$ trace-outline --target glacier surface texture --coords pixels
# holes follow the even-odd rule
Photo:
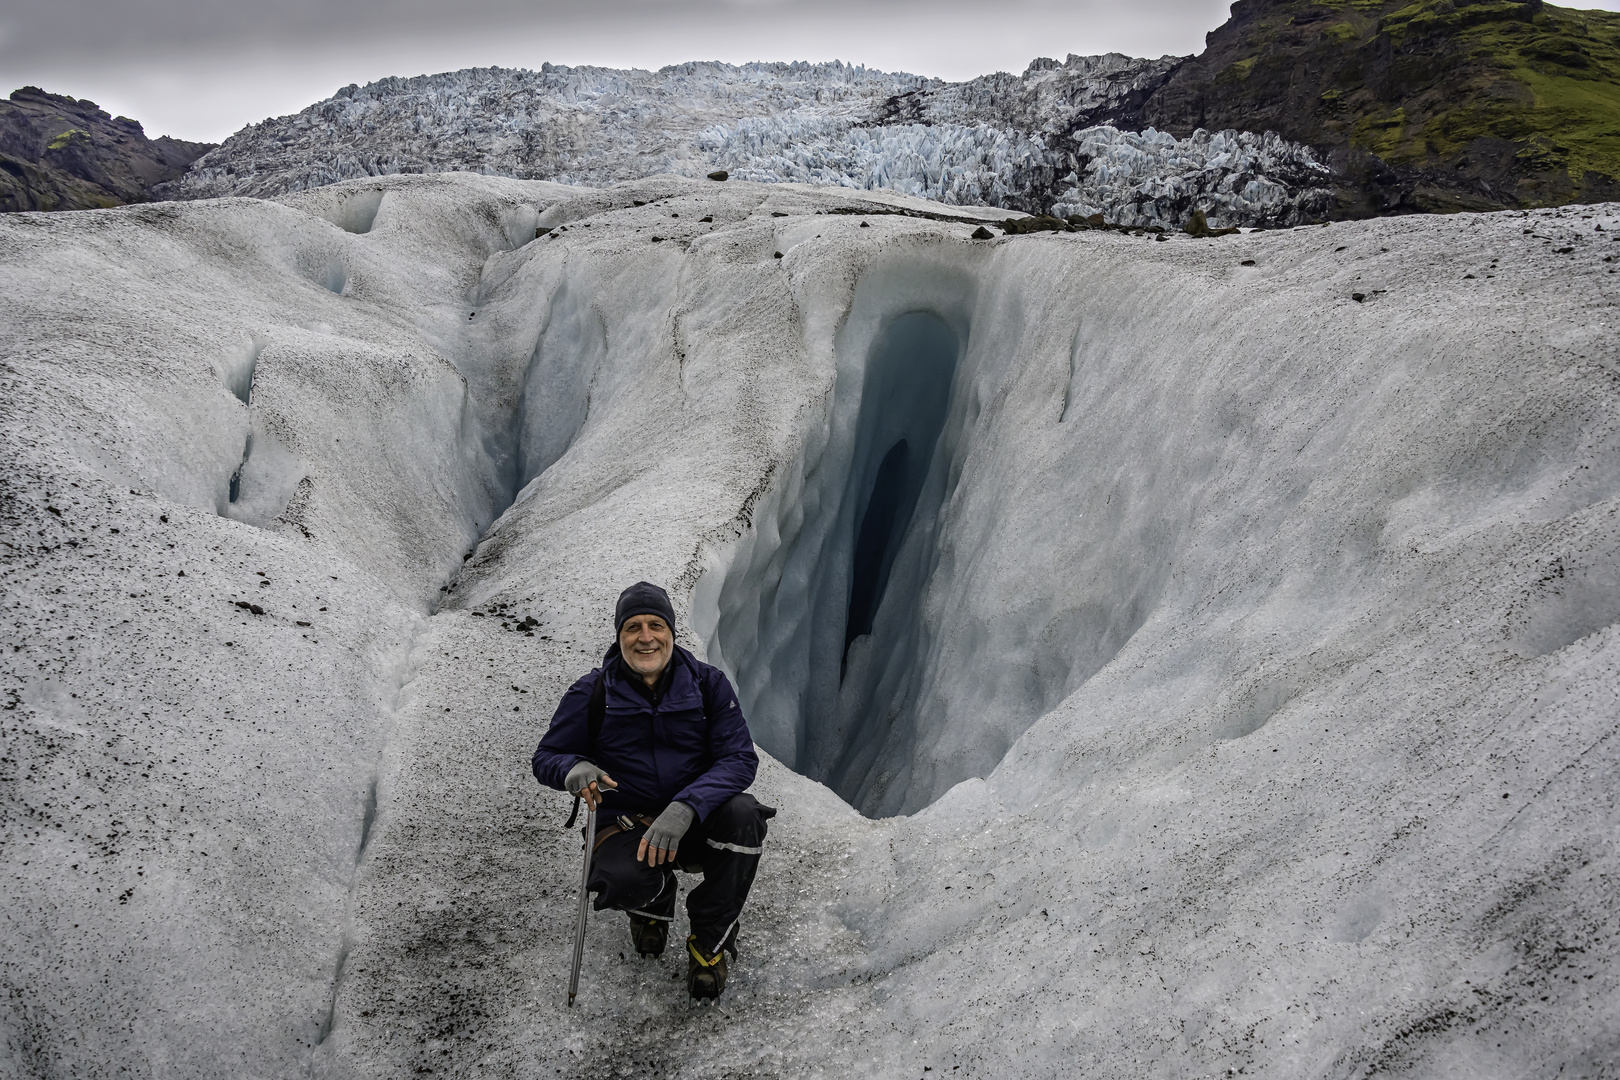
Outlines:
[[[0,655],[1,1075],[9,1077],[1364,1077],[1614,1077],[1620,1070],[1620,919],[1615,898],[1620,694],[1620,406],[1615,263],[1620,207],[1343,223],[1202,239],[1097,231],[970,238],[986,211],[826,186],[649,178],[599,188],[442,173],[345,181],[302,193],[0,218],[0,564],[6,633]],[[527,761],[563,690],[601,658],[618,589],[642,577],[671,589],[683,642],[732,673],[764,754],[757,795],[777,808],[731,981],[717,1008],[687,1004],[680,952],[641,962],[617,914],[591,917],[580,1004],[564,1009],[580,839],[561,827],[570,800],[534,784]]]
[[[271,196],[366,176],[459,171],[596,186],[667,173],[695,178],[723,169],[737,179],[885,190],[954,204],[992,206],[1033,213],[1103,214],[1110,224],[1180,226],[1198,208],[1216,225],[1279,226],[1326,218],[1334,204],[1327,169],[1308,148],[1269,134],[1197,131],[1185,140],[1141,126],[1140,103],[1169,76],[1177,58],[1147,60],[1109,55],[1037,60],[1021,75],[999,73],[957,83],[833,63],[688,63],[651,71],[543,65],[540,71],[484,68],[350,86],[299,113],[248,126],[204,157],[166,191],[185,198],[232,195]]]

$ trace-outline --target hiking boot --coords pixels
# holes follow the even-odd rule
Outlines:
[[[635,950],[644,958],[659,958],[666,949],[668,921],[634,914],[629,914],[630,930]]]
[[[688,954],[688,970],[687,983],[690,996],[694,999],[717,999],[724,990],[727,977],[726,949],[722,949],[711,956],[705,955],[697,943],[696,936],[690,935],[687,942]]]
[[[688,988],[690,996],[695,999],[717,999],[723,991],[727,978],[726,952],[730,952],[733,959],[737,956],[736,940],[738,927],[734,924],[719,949],[712,955],[705,954],[698,945],[695,933],[689,936],[687,943],[688,953]]]

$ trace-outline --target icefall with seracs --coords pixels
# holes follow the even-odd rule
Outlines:
[[[297,114],[253,124],[201,159],[167,193],[181,199],[233,195],[272,196],[366,176],[463,171],[593,186],[664,173],[695,177],[720,169],[753,182],[797,182],[897,192],[959,205],[985,205],[1032,213],[1095,214],[1125,225],[1179,226],[1198,208],[1216,225],[1287,226],[1324,217],[1332,202],[1327,170],[1308,148],[1271,134],[1196,131],[1185,140],[1151,129],[1132,132],[1130,102],[1167,77],[1176,59],[1142,60],[1110,55],[1035,61],[1021,76],[1001,73],[957,83],[839,63],[689,63],[651,71],[543,65],[539,71],[483,68],[348,87]]]

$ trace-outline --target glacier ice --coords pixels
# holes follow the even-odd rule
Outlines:
[[[1327,169],[1308,148],[1271,134],[1198,131],[1185,141],[1154,131],[1120,130],[1139,119],[1140,103],[1174,70],[1176,59],[1142,60],[1109,55],[1036,60],[1021,76],[1001,72],[957,84],[833,63],[680,64],[655,72],[543,65],[540,71],[483,68],[348,87],[297,114],[250,126],[204,157],[171,189],[177,196],[273,195],[360,177],[458,170],[592,186],[662,173],[701,177],[719,168],[744,181],[807,183],[896,192],[952,204],[996,206],[1023,212],[1098,213],[1119,224],[1180,226],[1196,207],[1220,225],[1279,226],[1326,218],[1334,203]],[[333,222],[362,233],[380,193],[359,188]]]
[[[522,403],[516,418],[521,427],[514,449],[516,474],[512,496],[562,457],[586,420],[591,380],[605,359],[606,337],[601,315],[594,309],[588,296],[564,282],[551,299],[548,316],[524,379]]]
[[[7,648],[0,651],[0,833],[5,847],[0,1071],[18,1075],[925,1075],[1606,1076],[1614,1073],[1616,805],[1620,430],[1611,253],[1620,207],[1387,220],[1159,242],[1105,231],[970,239],[981,211],[876,191],[654,177],[595,189],[485,175],[372,176],[264,200],[231,199],[0,219],[0,543]],[[732,671],[767,749],[757,792],[779,808],[722,1007],[688,1008],[677,962],[627,960],[622,922],[592,918],[580,1006],[563,1009],[579,839],[561,828],[567,798],[535,789],[526,760],[561,691],[601,656],[617,589],[644,577],[677,597],[681,639]],[[1098,135],[1119,168],[1172,147]],[[1248,150],[1211,139],[1195,163]]]
[[[739,695],[759,744],[792,768],[823,782],[869,813],[914,809],[940,794],[922,783],[909,784],[908,741],[888,731],[900,711],[908,715],[900,731],[910,730],[919,639],[926,632],[918,617],[920,594],[934,563],[934,538],[956,447],[947,430],[960,427],[962,407],[950,408],[958,360],[968,334],[967,283],[941,266],[928,274],[913,264],[897,275],[869,274],[844,329],[828,439],[815,457],[801,464],[802,477],[780,486],[758,511],[778,519],[769,533],[781,547],[756,544],[720,590],[717,622],[710,637],[713,660],[736,671]],[[951,783],[973,773],[966,768],[949,778]],[[977,761],[988,771],[994,757]]]

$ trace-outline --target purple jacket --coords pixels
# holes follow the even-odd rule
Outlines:
[[[663,694],[657,706],[627,681],[616,642],[607,652],[603,665],[578,680],[564,695],[533,758],[533,772],[541,784],[563,791],[567,772],[583,758],[601,767],[619,786],[604,792],[603,810],[658,814],[672,801],[685,802],[704,821],[712,810],[752,785],[759,761],[732,685],[721,670],[700,662],[688,651],[676,644]],[[605,714],[594,751],[588,746],[588,702],[600,679],[606,679]]]

